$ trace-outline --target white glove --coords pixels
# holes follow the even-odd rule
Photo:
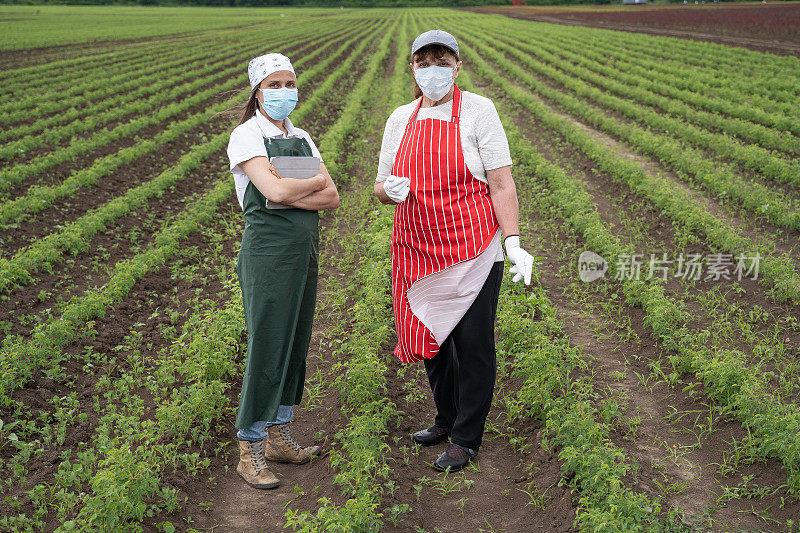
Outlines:
[[[533,256],[519,246],[520,239],[518,235],[512,235],[505,239],[506,254],[513,265],[508,271],[515,275],[511,281],[517,282],[524,278],[524,284],[529,285],[531,280],[533,263],[534,261]]]
[[[384,189],[388,197],[398,204],[405,200],[409,193],[410,189],[410,178],[390,175],[384,182]]]

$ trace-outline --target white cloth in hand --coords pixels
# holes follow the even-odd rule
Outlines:
[[[384,189],[388,197],[395,202],[399,203],[405,200],[409,193],[410,189],[410,178],[390,175],[384,182]]]
[[[524,284],[529,285],[531,280],[533,263],[534,261],[533,256],[519,246],[519,235],[513,235],[505,238],[505,243],[506,253],[510,261],[513,265],[509,270],[510,273],[515,274],[511,281],[517,282],[524,278]]]

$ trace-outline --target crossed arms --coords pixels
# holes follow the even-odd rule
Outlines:
[[[257,156],[238,164],[256,187],[269,201],[276,202],[298,208],[312,210],[335,209],[339,204],[339,197],[338,192],[324,164],[320,162],[320,171],[316,176],[306,179],[291,179],[281,178],[266,156]]]

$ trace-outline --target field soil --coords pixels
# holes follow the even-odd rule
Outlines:
[[[774,5],[763,6],[757,4],[737,7],[697,6],[678,6],[658,7],[630,6],[630,12],[617,9],[562,9],[542,9],[524,6],[483,6],[463,9],[481,13],[493,13],[519,19],[575,26],[584,26],[709,42],[742,47],[763,52],[800,57],[800,33],[796,30],[800,22],[800,4]],[[755,23],[765,14],[790,28],[774,34],[768,32],[769,25]],[[726,21],[731,18],[744,20],[728,27]]]
[[[623,486],[661,505],[656,518],[693,526],[698,531],[795,531],[800,502],[787,488],[786,456],[760,455],[757,439],[700,372],[690,367],[652,328],[653,311],[628,302],[620,284],[578,282],[576,258],[588,243],[546,172],[515,157],[514,176],[521,207],[520,232],[523,247],[536,257],[539,287],[504,286],[499,317],[517,291],[547,296],[560,330],[546,333],[554,346],[561,341],[586,363],[571,370],[568,387],[587,387],[595,421],[609,431],[603,445],[614,446],[631,469],[619,478]],[[364,280],[374,258],[373,221],[382,221],[372,187],[385,120],[398,97],[392,83],[411,83],[403,40],[370,71],[367,65],[383,30],[368,36],[364,55],[340,70],[354,46],[307,80],[307,87],[321,88],[314,110],[296,121],[319,144],[339,188],[341,207],[321,212],[319,289],[302,405],[295,407],[292,434],[301,445],[321,444],[322,454],[306,465],[269,464],[282,483],[276,490],[251,489],[237,474],[238,452],[235,422],[243,368],[232,369],[214,400],[224,399],[201,439],[180,441],[181,451],[209,460],[203,467],[179,462],[158,463],[157,484],[175,493],[181,508],[156,509],[109,531],[141,526],[143,531],[285,531],[292,512],[316,515],[320,507],[346,506],[351,495],[337,475],[348,470],[332,459],[347,449],[341,431],[354,423],[354,412],[338,386],[349,373],[347,341],[365,331],[357,304],[367,287],[387,298],[369,307],[369,319],[391,316],[391,273]],[[68,482],[70,463],[81,450],[103,449],[107,436],[138,442],[123,420],[153,423],[166,399],[159,392],[188,390],[189,377],[171,370],[185,366],[171,356],[189,338],[198,316],[223,308],[236,296],[233,276],[244,220],[232,187],[211,218],[182,238],[180,251],[142,273],[120,298],[91,311],[83,328],[35,362],[0,406],[0,419],[18,432],[27,447],[13,447],[0,425],[0,531],[55,530],[78,516],[108,479],[95,476],[99,463],[86,466],[89,477]],[[423,364],[401,364],[391,353],[396,341],[389,318],[374,347],[385,363],[385,396],[394,408],[380,434],[388,470],[369,479],[383,491],[379,507],[366,514],[383,522],[380,532],[577,532],[576,522],[613,500],[592,491],[580,469],[570,466],[570,445],[551,410],[524,398],[527,383],[520,360],[528,345],[508,346],[514,331],[498,319],[498,379],[478,459],[462,472],[440,474],[431,465],[446,446],[416,447],[410,434],[432,424],[436,410]],[[718,251],[707,227],[695,231],[642,188],[630,186],[586,149],[570,142],[542,109],[612,153],[615,161],[633,162],[649,177],[690,198],[688,209],[703,209],[753,242],[769,243],[800,267],[799,231],[774,226],[730,200],[714,194],[566,108],[549,91],[539,94],[507,71],[508,63],[491,57],[483,74],[465,61],[474,90],[492,98],[516,152],[520,146],[534,150],[586,191],[589,205],[610,235],[639,253],[694,253],[706,256]],[[5,345],[31,342],[43,324],[55,323],[76,298],[108,285],[117,263],[143,256],[170,223],[187,212],[222,179],[230,179],[227,154],[221,148],[200,160],[191,175],[97,229],[82,247],[32,268],[31,276],[0,294],[0,325],[7,339],[0,354],[0,368],[17,361]],[[800,301],[774,301],[763,279],[728,284],[668,279],[664,293],[689,312],[686,337],[702,331],[705,345],[739,351],[756,372],[769,373],[782,402],[800,406],[800,328],[780,324],[800,324]],[[588,7],[481,7],[469,11],[575,26],[581,25],[735,45],[782,55],[800,55],[799,35],[766,35],[756,23],[749,29],[731,22],[757,13],[791,21],[800,14],[800,2],[779,5]],[[102,178],[0,227],[0,264],[175,166],[181,157],[234,125],[217,116]],[[205,36],[193,33],[23,50],[0,59],[0,72],[118,49],[137,57],[146,44],[185,43]],[[29,193],[35,185],[56,185],[105,156],[155,137],[165,123],[147,127],[20,180],[0,201],[3,206]],[[401,10],[379,10],[354,17],[350,32],[407,15]],[[68,145],[65,138],[8,159],[8,165],[24,165]],[[329,59],[354,32],[321,41],[323,52],[302,66],[303,71]],[[514,21],[459,12],[458,16],[495,34]],[[408,13],[406,32],[437,21],[423,10]],[[177,117],[182,120],[231,95],[221,90]],[[740,172],[797,200],[799,189]],[[235,330],[236,365],[244,367],[246,332]],[[345,134],[334,136],[354,97],[361,99]],[[86,136],[136,117],[127,115],[79,133]],[[600,104],[597,110],[629,126],[635,122]],[[738,56],[756,56],[784,64],[794,60],[738,50]],[[527,326],[543,319],[544,308],[530,307]],[[311,52],[303,44],[282,49],[293,58]],[[568,90],[541,74],[531,74],[554,91]],[[461,47],[482,47],[467,29]],[[349,17],[352,12],[338,9],[320,17]],[[714,30],[708,17],[730,22]],[[568,64],[553,60],[554,66],[568,73]],[[364,92],[359,84],[365,78],[373,82]],[[703,45],[711,57],[719,47]],[[158,438],[175,439],[169,430]]]

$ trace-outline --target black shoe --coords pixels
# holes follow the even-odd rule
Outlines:
[[[446,440],[449,436],[449,431],[443,428],[438,427],[434,425],[426,429],[418,431],[412,434],[412,440],[417,443],[423,446],[429,446],[437,444]]]
[[[477,450],[463,447],[452,442],[447,448],[437,459],[434,463],[434,469],[438,471],[444,471],[449,468],[452,473],[463,469],[473,459],[477,457]]]

